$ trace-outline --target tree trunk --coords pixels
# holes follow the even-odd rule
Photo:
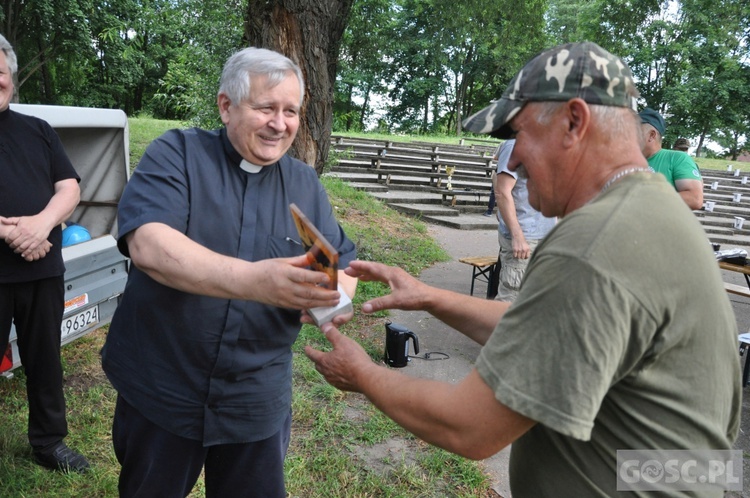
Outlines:
[[[456,137],[462,137],[462,120],[463,116],[461,112],[464,104],[470,79],[469,73],[464,72],[457,72],[455,111],[456,124]],[[471,67],[474,56],[474,46],[472,45],[468,48],[466,58],[465,58],[463,67]]]
[[[359,120],[360,130],[364,132],[366,128],[365,121],[366,115],[369,104],[370,91],[370,87],[368,84],[365,88],[364,95],[365,93],[364,100],[360,113]]]
[[[301,67],[306,86],[305,102],[300,115],[300,127],[296,138],[290,150],[290,154],[315,167],[319,175],[327,159],[330,144],[335,76],[341,38],[349,18],[353,0],[248,0],[248,8],[245,20],[244,39],[247,45],[272,49],[284,54]]]
[[[353,123],[353,118],[352,114],[353,110],[353,102],[354,84],[346,84],[347,92],[347,99],[345,115],[346,115],[346,123],[345,127],[346,131],[350,131],[352,127]]]
[[[44,47],[40,45],[40,41],[38,41],[37,47],[40,54],[40,65],[39,69],[41,73],[41,79],[42,87],[40,92],[44,99],[43,103],[48,104],[52,102],[53,91],[52,86],[52,81],[47,62],[47,55]]]
[[[701,157],[701,153],[703,152],[703,148],[704,140],[706,135],[705,131],[701,133],[699,137],[699,141],[696,150],[696,157]]]

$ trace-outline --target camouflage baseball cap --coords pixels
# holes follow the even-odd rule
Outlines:
[[[633,81],[631,71],[623,61],[593,42],[584,42],[561,45],[543,52],[527,63],[524,67],[513,79],[500,98],[487,107],[463,121],[464,129],[477,133],[487,133],[498,138],[509,138],[512,133],[508,124],[527,102],[538,101],[566,101],[578,97],[591,104],[626,107],[636,110],[636,99],[639,95]]]
[[[679,150],[683,150],[687,151],[691,146],[690,142],[688,139],[684,138],[678,138],[675,142],[673,146],[673,149]]]

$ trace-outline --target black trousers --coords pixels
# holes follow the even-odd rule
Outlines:
[[[184,498],[190,493],[205,465],[205,488],[206,498],[286,498],[283,466],[290,438],[291,412],[278,434],[257,442],[237,444],[226,444],[204,447],[201,442],[180,437],[167,431],[152,423],[120,396],[118,396],[113,423],[112,435],[115,454],[122,467],[118,485],[120,498]]]
[[[61,325],[64,308],[64,276],[28,282],[0,284],[0,353],[5,353],[9,340],[11,323],[15,323],[18,349],[26,377],[29,412],[28,434],[29,442],[34,449],[43,452],[55,445],[67,435],[66,407],[63,391],[63,378],[60,357]]]

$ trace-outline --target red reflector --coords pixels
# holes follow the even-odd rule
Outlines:
[[[12,367],[13,363],[11,345],[8,345],[8,347],[0,360],[0,373],[10,369]]]

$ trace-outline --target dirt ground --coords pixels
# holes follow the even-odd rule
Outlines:
[[[424,353],[437,352],[447,353],[450,357],[446,360],[434,361],[412,358],[403,372],[415,376],[453,382],[461,380],[471,369],[479,350],[479,346],[425,313],[394,311],[391,317],[393,322],[406,326],[417,335],[419,342],[419,357],[423,357]],[[469,266],[458,261],[463,256],[489,256],[497,253],[497,232],[492,230],[459,230],[431,224],[428,232],[453,256],[451,261],[438,264],[424,271],[420,276],[420,280],[437,287],[449,289],[469,295],[472,271]],[[729,493],[725,496],[734,498],[750,496],[750,417],[750,399],[744,398],[743,403],[742,426],[735,448],[744,451],[743,480],[745,493]],[[493,489],[503,498],[511,498],[508,482],[508,470],[509,448],[483,462],[494,482]],[[750,300],[732,295],[731,299],[740,332],[750,331]],[[745,285],[741,275],[724,272],[725,281]],[[408,458],[408,448],[398,448],[385,445],[383,451],[400,453],[403,458]],[[478,280],[473,295],[485,296],[486,284]],[[744,366],[745,357],[740,359]],[[412,347],[411,354],[415,355]]]

